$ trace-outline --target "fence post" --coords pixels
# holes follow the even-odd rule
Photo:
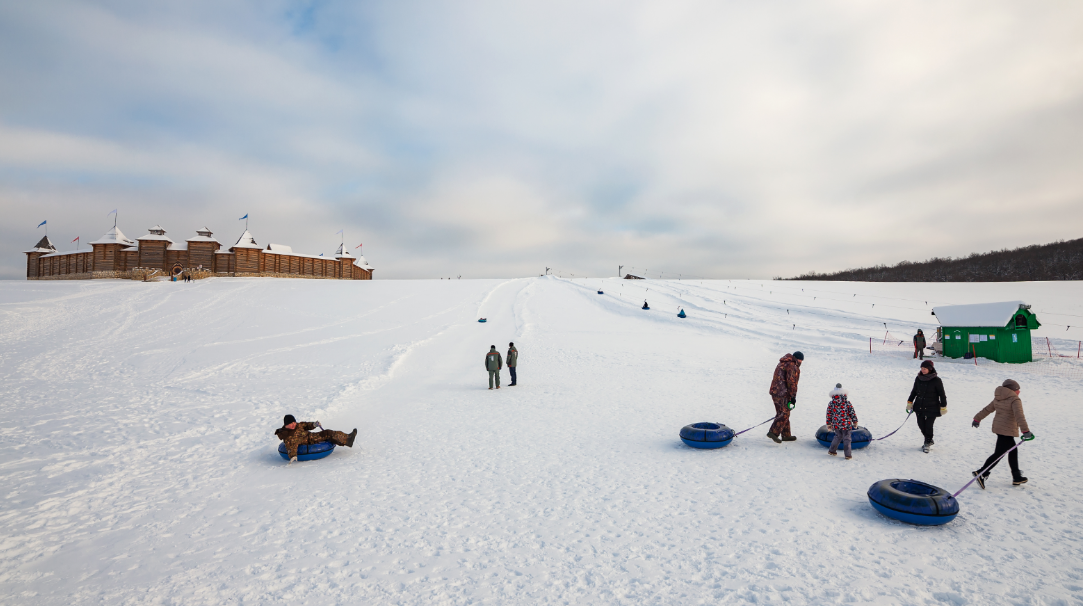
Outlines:
[[[869,340],[869,345],[870,355],[872,352],[872,337],[870,337]]]
[[[1083,350],[1083,341],[1080,341],[1078,345],[1077,346],[1077,359],[1081,358],[1080,357],[1081,350]]]
[[[1051,350],[1051,346],[1050,341],[1048,337],[1046,337],[1048,353],[1048,357],[1052,358]]]

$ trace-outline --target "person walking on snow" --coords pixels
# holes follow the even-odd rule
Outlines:
[[[511,381],[508,386],[517,386],[517,381],[516,369],[517,363],[517,350],[515,347],[513,342],[509,342],[509,348],[506,357],[506,364],[509,370]]]
[[[495,345],[491,345],[491,350],[485,355],[485,366],[489,373],[489,388],[491,391],[494,387],[494,377],[496,390],[500,388],[500,371],[503,366],[503,361],[498,351],[496,350]]]
[[[842,388],[840,382],[829,394],[831,400],[828,406],[826,416],[826,423],[835,435],[827,453],[832,456],[837,456],[837,448],[841,442],[844,448],[845,459],[849,461],[852,457],[851,449],[852,437],[852,430],[858,425],[858,419],[853,407],[848,398],[848,392]]]
[[[928,453],[930,448],[934,443],[934,438],[933,428],[936,418],[945,415],[947,411],[946,397],[942,381],[937,375],[932,359],[921,362],[920,370],[908,399],[906,411],[915,413],[917,423],[924,437],[923,452]]]
[[[918,328],[917,333],[913,338],[913,342],[915,349],[914,358],[922,359],[923,361],[924,350],[926,346],[926,341],[922,330]]]
[[[771,439],[778,443],[785,441],[795,441],[796,437],[792,436],[789,418],[791,410],[795,407],[797,390],[800,374],[800,369],[804,356],[802,352],[798,351],[791,354],[787,354],[782,357],[775,369],[769,391],[776,411],[776,417],[767,435]]]
[[[346,446],[352,448],[357,432],[356,428],[349,434],[340,431],[324,430],[318,421],[312,422],[297,422],[293,415],[287,414],[283,420],[283,427],[275,431],[275,435],[285,443],[290,463],[296,462],[298,446],[322,443],[329,441],[339,446]],[[322,430],[318,432],[314,431],[318,426]]]
[[[1013,478],[1013,485],[1020,485],[1027,482],[1027,478],[1022,475],[1018,465],[1018,449],[1011,450],[1016,444],[1014,438],[1019,436],[1019,430],[1023,430],[1022,441],[1029,441],[1034,439],[1026,421],[1020,396],[1020,386],[1016,381],[1009,379],[1003,382],[1002,386],[996,388],[993,401],[981,410],[973,419],[972,427],[978,428],[982,419],[995,411],[995,415],[992,425],[992,432],[998,436],[994,453],[986,460],[984,465],[977,471],[972,472],[981,488],[985,490],[985,482],[992,468],[996,466],[999,458],[1009,450],[1008,459]]]

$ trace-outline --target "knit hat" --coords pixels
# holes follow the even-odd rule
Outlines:
[[[795,359],[803,361],[805,357],[803,353],[799,351],[797,351],[792,354]]]
[[[491,351],[495,351],[495,345],[491,345]]]
[[[514,347],[514,342],[509,342],[509,346],[512,347]]]
[[[842,387],[841,383],[837,383],[836,385],[836,389],[841,389]]]
[[[296,422],[296,420],[294,416],[290,414],[288,414],[284,416],[283,422],[283,426],[285,426]]]
[[[926,360],[921,363],[920,367],[929,369],[931,371],[935,371],[934,365],[932,361],[930,360]]]
[[[1002,386],[1010,389],[1013,391],[1017,391],[1021,389],[1019,383],[1012,379],[1008,379],[1003,382]]]

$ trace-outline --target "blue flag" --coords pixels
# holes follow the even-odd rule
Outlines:
[[[237,220],[244,220],[248,218],[248,214],[246,212],[246,215]]]
[[[36,227],[40,228],[42,226],[47,224],[47,221],[43,221]]]
[[[107,214],[112,214],[117,213],[117,209],[115,209],[106,214],[109,215]]]
[[[341,228],[337,233],[336,231],[336,235],[338,234],[342,234],[343,232],[343,231]]]

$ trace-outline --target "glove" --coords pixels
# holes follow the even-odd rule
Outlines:
[[[295,456],[290,459],[289,463],[293,463],[297,462],[297,457]]]
[[[940,410],[940,414],[941,416],[945,416],[947,413],[947,408],[945,407],[941,407]]]
[[[909,414],[913,412],[913,403],[911,402],[907,402],[906,411]]]
[[[791,399],[787,404],[787,409],[792,411],[795,407],[796,403],[794,399]]]
[[[1034,439],[1035,437],[1032,433],[1028,431],[1029,432],[1025,432],[1022,436],[1023,441],[1030,441]]]
[[[980,422],[978,420],[974,419],[972,422],[972,426],[973,428],[977,428],[980,426]]]

